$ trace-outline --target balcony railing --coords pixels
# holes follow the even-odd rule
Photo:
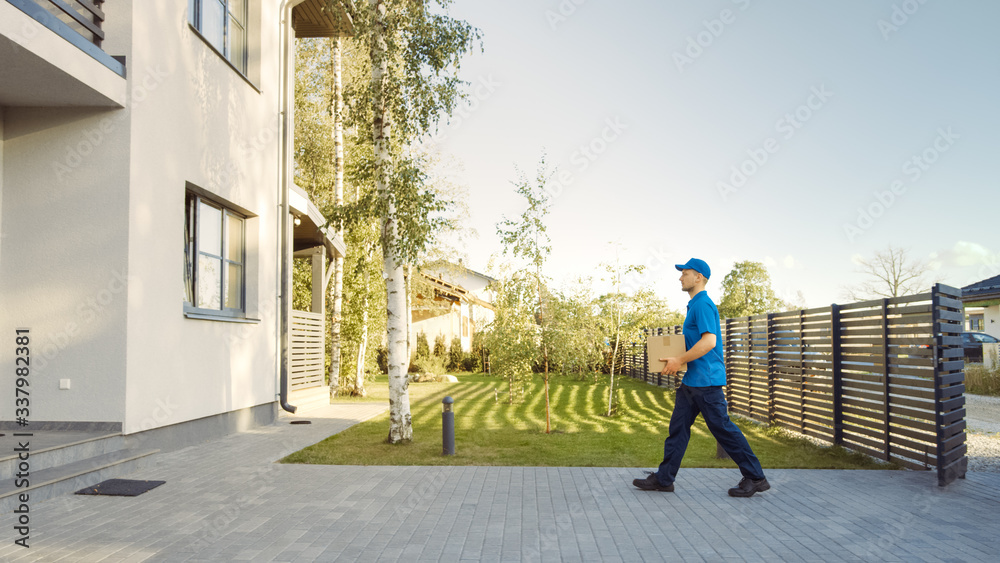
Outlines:
[[[87,53],[121,76],[125,76],[125,69],[123,61],[109,55],[103,51],[102,44],[106,36],[102,26],[106,16],[101,8],[105,0],[5,0],[41,24]]]

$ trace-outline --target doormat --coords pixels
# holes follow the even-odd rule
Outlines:
[[[137,496],[165,483],[165,481],[137,480],[120,479],[109,479],[96,485],[79,490],[74,494],[87,495],[126,496]]]

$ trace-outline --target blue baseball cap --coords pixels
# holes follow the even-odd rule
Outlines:
[[[689,269],[693,270],[703,275],[706,279],[710,279],[711,272],[710,268],[705,261],[696,258],[692,258],[685,264],[674,265],[678,271]]]

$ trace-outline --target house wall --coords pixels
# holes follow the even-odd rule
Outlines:
[[[984,328],[983,332],[1000,339],[1000,305],[994,305],[989,307],[984,308]]]
[[[129,130],[117,120],[121,111],[62,108],[6,108],[4,122],[2,237],[0,260],[0,332],[9,336],[19,327],[31,330],[31,419],[38,421],[68,420],[121,422],[124,411],[125,342],[128,214]],[[0,378],[0,392],[13,397],[13,378]],[[59,390],[60,380],[68,380],[70,390]]]
[[[129,216],[128,342],[125,433],[130,433],[276,401],[276,296],[279,127],[278,119],[279,30],[277,0],[251,3],[251,10],[259,10],[260,52],[265,54],[258,67],[265,84],[259,92],[188,27],[186,2],[152,3],[134,15],[136,36],[146,38],[135,46],[131,60],[133,99]],[[247,222],[247,315],[260,321],[249,324],[186,318],[183,313],[183,239],[185,190],[188,182],[258,215]]]
[[[128,264],[129,147],[131,140],[128,110],[60,107],[7,107],[3,112],[2,188],[3,200],[0,217],[4,235],[0,240],[0,332],[13,336],[15,328],[30,328],[30,420],[39,421],[122,422],[124,414],[126,320]],[[108,51],[130,57],[131,31],[131,2],[114,4],[113,15],[105,24]],[[0,392],[13,397],[14,378],[0,378]]]
[[[0,105],[0,233],[3,233],[2,213],[3,191],[3,172],[4,158],[3,154],[4,138],[4,108]],[[0,265],[2,262],[2,235],[0,235]],[[0,294],[0,306],[2,306],[2,294]]]
[[[276,312],[278,164],[278,0],[250,1],[261,39],[250,48],[266,55],[256,68],[263,92],[243,78],[188,27],[186,2],[136,2],[124,0],[105,4],[106,53],[127,56],[128,94],[125,109],[3,107],[0,147],[0,315],[0,333],[12,336],[16,327],[31,328],[31,419],[36,421],[115,422],[131,433],[226,413],[244,413],[258,405],[273,406],[277,392]],[[249,324],[187,319],[183,313],[183,256],[184,196],[188,182],[257,214],[247,225],[248,314],[260,321]],[[14,378],[0,378],[0,393],[13,397]],[[69,389],[59,390],[60,380],[68,380]]]
[[[446,346],[450,346],[453,338],[461,335],[460,314],[460,307],[456,304],[452,304],[447,312],[433,317],[421,320],[416,320],[411,323],[410,332],[410,338],[414,352],[416,348],[417,337],[422,332],[427,335],[429,345],[433,349],[435,338],[439,335],[444,335]]]

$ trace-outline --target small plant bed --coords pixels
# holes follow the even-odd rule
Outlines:
[[[542,377],[535,377],[526,385],[524,399],[508,405],[505,379],[483,375],[460,374],[458,383],[423,383],[409,385],[414,439],[410,444],[387,445],[388,414],[372,419],[283,458],[284,463],[363,465],[570,466],[627,467],[656,467],[662,459],[662,449],[673,404],[673,392],[624,377],[615,379],[619,405],[615,416],[607,417],[608,376],[589,376],[586,381],[560,376],[551,377],[551,433],[545,434],[545,409]],[[823,447],[778,430],[735,418],[765,468],[862,469],[893,469],[897,467],[839,448]],[[699,416],[682,466],[687,467],[736,467],[733,461],[716,459],[716,443]],[[456,456],[442,456],[441,399],[450,395],[455,401]],[[387,385],[385,375],[370,383],[370,395],[383,392]]]

